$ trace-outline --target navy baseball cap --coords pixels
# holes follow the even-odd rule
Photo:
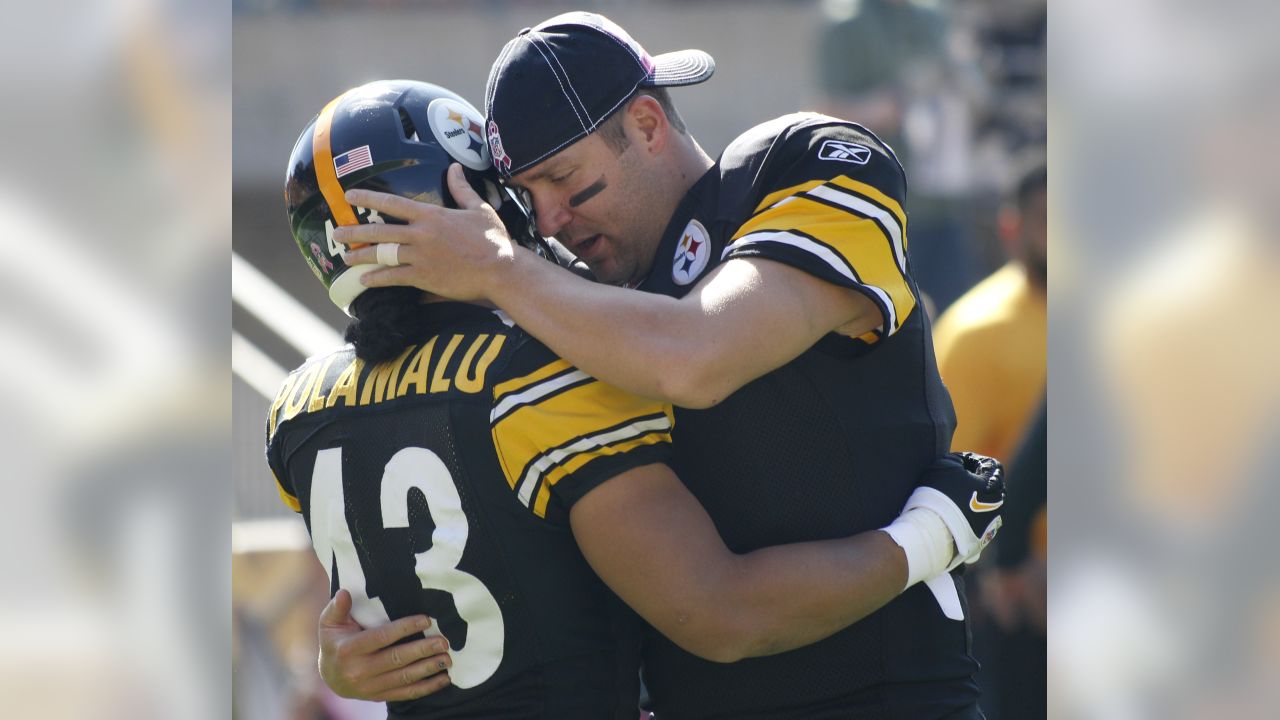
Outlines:
[[[712,56],[700,50],[684,50],[651,56],[622,28],[600,14],[571,11],[525,29],[506,45],[491,68],[485,95],[486,129],[493,163],[506,178],[530,168],[592,132],[626,102],[638,88],[689,85],[708,80],[716,69]]]

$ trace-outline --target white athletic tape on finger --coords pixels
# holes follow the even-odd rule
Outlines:
[[[400,248],[400,243],[384,243],[378,245],[376,255],[378,264],[390,267],[401,265],[398,256]]]

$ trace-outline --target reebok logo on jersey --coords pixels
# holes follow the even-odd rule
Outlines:
[[[872,150],[862,145],[834,140],[825,140],[819,148],[819,159],[846,162],[862,165],[869,163]]]
[[[969,504],[971,510],[975,512],[987,512],[995,510],[1003,505],[1003,500],[993,503],[985,503],[978,500],[978,492],[974,491]]]

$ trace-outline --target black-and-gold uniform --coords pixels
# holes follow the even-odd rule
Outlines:
[[[441,303],[426,309],[438,323],[392,361],[366,367],[350,347],[309,360],[290,375],[269,410],[267,456],[285,503],[303,515],[334,592],[341,586],[353,593],[353,617],[367,627],[412,614],[427,613],[450,642],[452,687],[417,701],[389,705],[392,718],[635,718],[638,693],[637,636],[630,614],[593,573],[578,550],[568,524],[568,511],[587,491],[626,469],[670,459],[671,407],[633,397],[583,374],[489,310],[465,304]]]
[[[922,469],[948,450],[956,418],[936,367],[929,329],[908,260],[905,176],[892,151],[862,126],[807,112],[766,122],[739,137],[687,194],[671,220],[643,290],[680,297],[715,265],[728,258],[763,258],[797,267],[819,278],[864,293],[882,310],[884,326],[856,338],[831,334],[788,364],[754,381],[708,411],[677,410],[674,468],[707,510],[730,548],[740,553],[775,544],[840,537],[888,525],[899,513]],[[966,623],[948,620],[924,585],[917,585],[873,615],[821,642],[783,654],[724,665],[697,659],[650,629],[645,642],[645,676],[660,718],[913,718],[970,717],[978,695]]]

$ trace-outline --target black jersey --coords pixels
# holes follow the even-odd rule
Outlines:
[[[436,618],[431,632],[442,632],[450,642],[452,686],[418,701],[389,704],[392,718],[635,718],[638,689],[637,629],[626,635],[628,611],[592,572],[578,549],[568,525],[568,511],[575,501],[605,480],[632,467],[670,460],[671,407],[637,398],[586,376],[493,313],[475,306],[449,303],[430,306],[441,331],[417,339],[394,360],[367,367],[349,347],[309,360],[290,375],[269,411],[267,456],[285,503],[305,518],[317,555],[330,575],[332,592],[341,587],[352,592],[354,618],[367,628],[420,612]]]
[[[866,295],[882,310],[883,326],[856,338],[831,334],[790,363],[744,386],[713,409],[677,411],[674,468],[706,508],[729,547],[740,553],[770,545],[839,537],[885,526],[898,515],[923,468],[948,450],[956,418],[937,370],[926,316],[920,306],[907,252],[904,174],[891,150],[861,126],[806,112],[764,123],[739,137],[687,194],[673,217],[643,290],[679,297],[722,260],[757,257],[782,262]],[[966,624],[946,619],[926,587],[917,585],[865,620],[813,645],[782,654],[725,665],[702,661],[650,630],[645,637],[645,676],[660,718],[711,717],[934,718],[973,705],[978,695]]]

